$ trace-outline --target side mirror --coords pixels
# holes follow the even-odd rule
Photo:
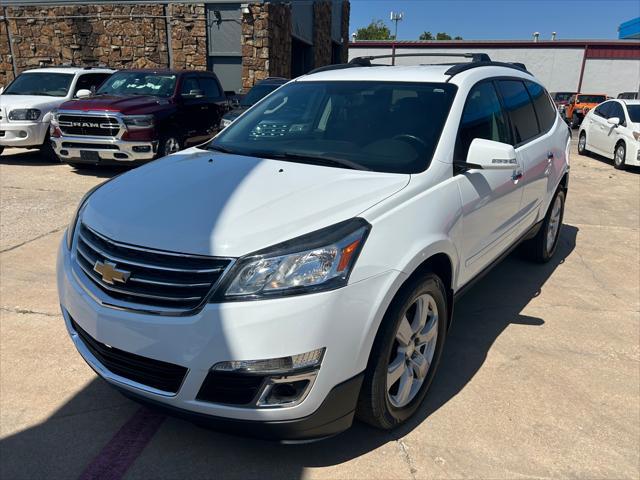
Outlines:
[[[92,91],[87,89],[79,89],[76,93],[76,98],[83,98],[88,97],[92,95]]]
[[[616,127],[620,125],[620,118],[616,117],[611,117],[607,119],[608,124],[612,125],[615,127]]]
[[[182,97],[185,98],[189,99],[200,98],[204,97],[204,93],[202,90],[198,89],[191,89],[188,94],[183,94]]]
[[[485,139],[475,138],[471,144],[467,156],[466,162],[456,162],[456,166],[465,170],[473,169],[490,170],[513,170],[517,168],[517,162],[515,149],[512,145]]]

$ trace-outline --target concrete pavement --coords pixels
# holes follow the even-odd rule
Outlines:
[[[336,438],[313,444],[291,446],[219,434],[173,418],[165,418],[137,452],[141,436],[125,435],[140,408],[100,381],[74,350],[61,321],[55,288],[55,252],[65,227],[83,192],[117,172],[113,170],[78,172],[67,166],[41,162],[38,154],[7,150],[0,160],[0,478],[87,478],[104,458],[119,463],[126,479],[239,478],[308,479],[394,478],[409,479],[438,478],[639,478],[640,466],[640,172],[617,172],[606,160],[573,155],[570,189],[559,251],[554,261],[541,267],[511,255],[458,303],[440,370],[418,419],[389,434],[359,424]],[[112,439],[118,434],[124,445],[114,447]]]

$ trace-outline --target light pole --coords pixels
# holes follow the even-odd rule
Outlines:
[[[390,14],[390,20],[395,23],[394,34],[392,46],[392,65],[395,65],[395,45],[397,38],[398,22],[403,20],[404,13],[400,12],[393,12],[393,10]]]

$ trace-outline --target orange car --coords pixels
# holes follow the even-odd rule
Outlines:
[[[579,93],[572,96],[565,107],[564,114],[565,119],[571,128],[578,128],[587,112],[601,103],[608,99],[606,94],[587,94]]]

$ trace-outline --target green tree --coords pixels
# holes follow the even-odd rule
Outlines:
[[[451,40],[452,38],[451,36],[444,32],[438,32],[436,35],[436,40]]]
[[[386,26],[382,20],[373,20],[367,27],[359,28],[356,33],[356,40],[388,40],[392,38],[390,31],[390,29]]]
[[[459,36],[457,36],[453,38],[455,39],[453,40],[463,40],[463,37]]]
[[[434,38],[431,32],[427,31],[425,31],[420,35],[419,40],[434,40]]]

